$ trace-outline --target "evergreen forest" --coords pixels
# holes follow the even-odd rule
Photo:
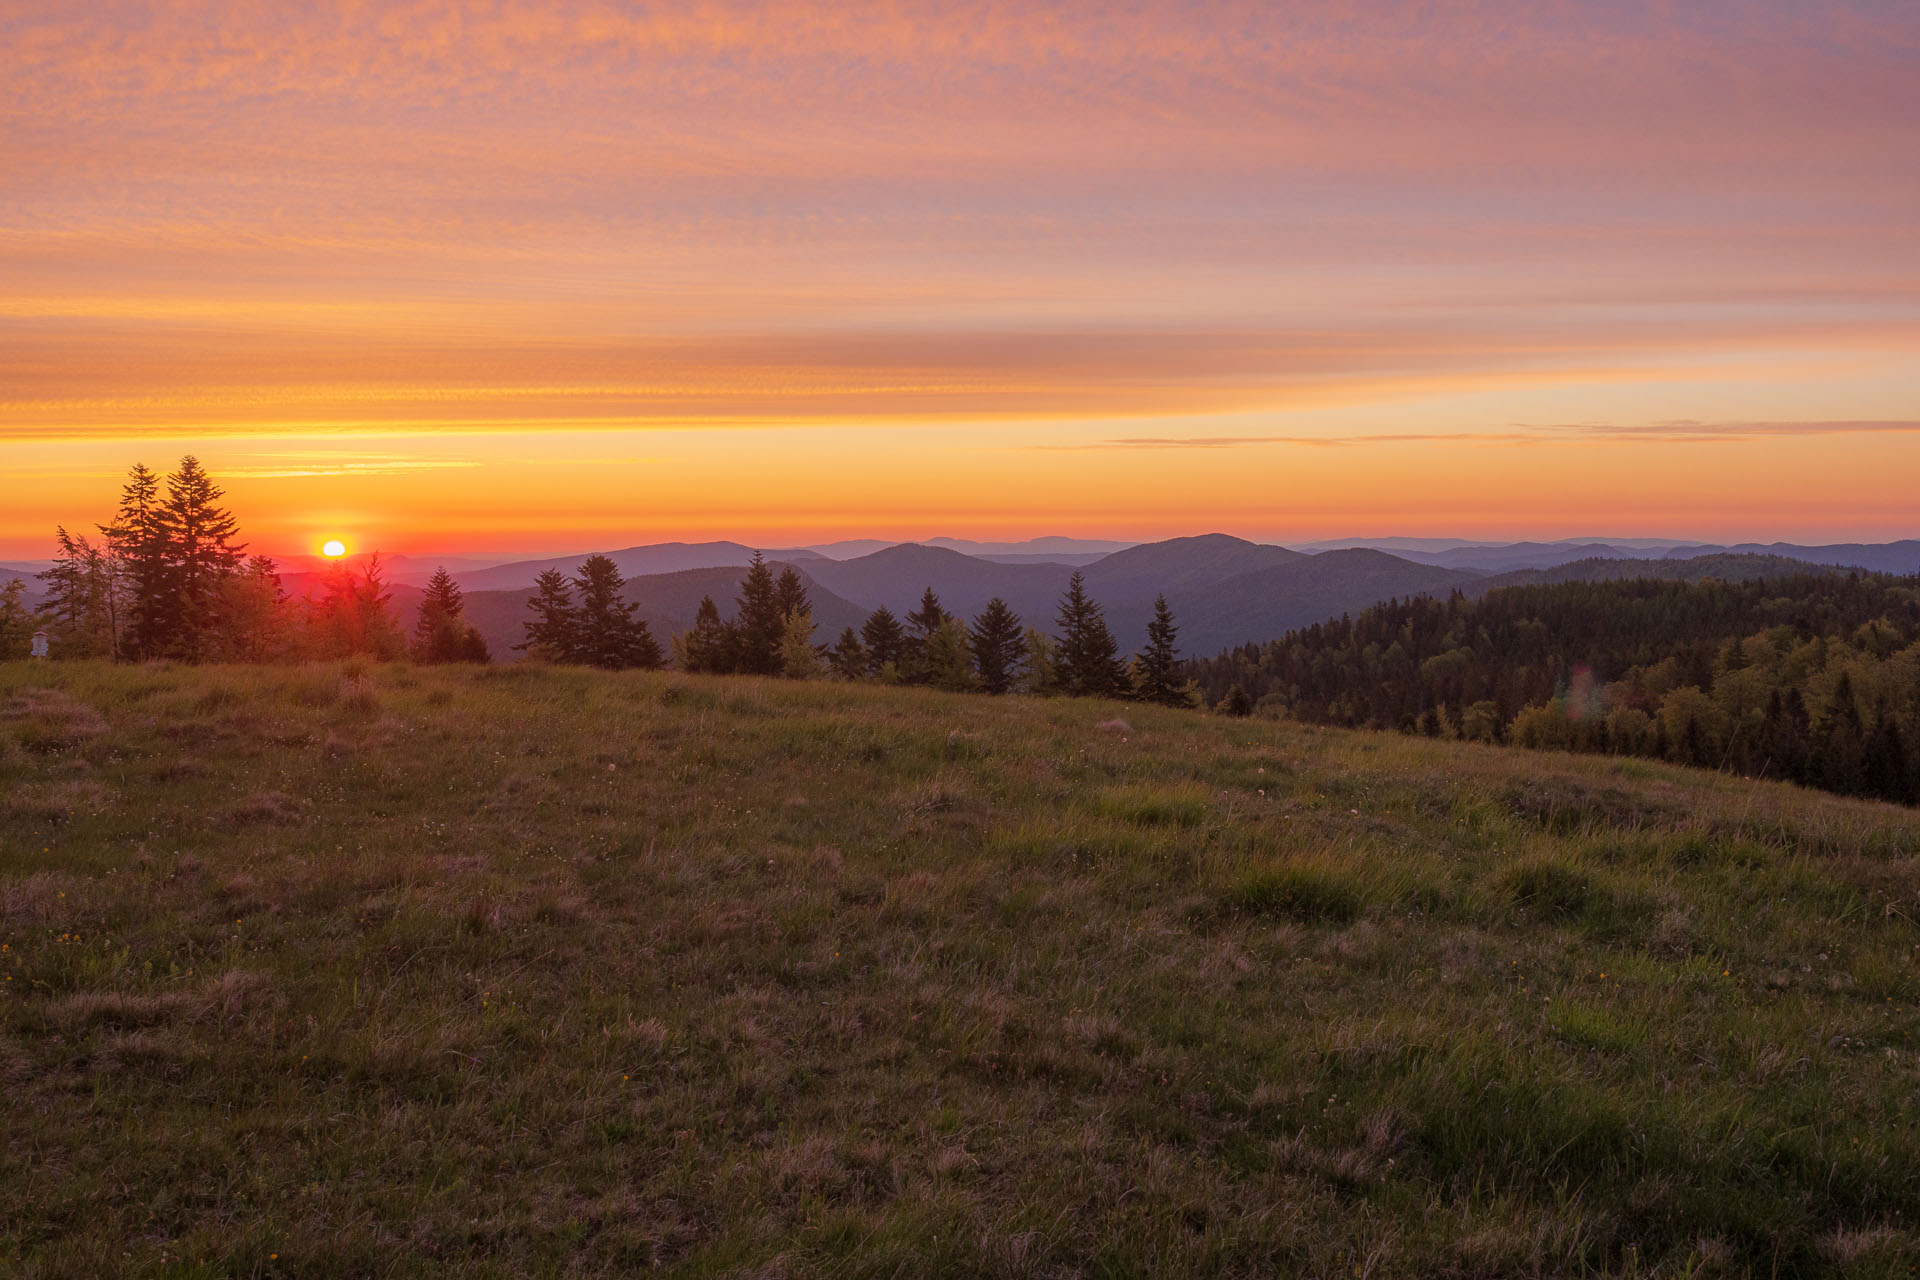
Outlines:
[[[1182,667],[1207,698],[1321,725],[1371,728],[1540,748],[1649,757],[1909,803],[1920,798],[1920,579],[1857,573],[1811,572],[1746,582],[1631,579],[1503,588],[1482,596],[1396,600]]]

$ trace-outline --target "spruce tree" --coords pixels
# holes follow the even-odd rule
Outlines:
[[[807,590],[801,578],[792,565],[783,565],[775,585],[774,601],[780,617],[784,620],[796,612],[811,615],[811,605]]]
[[[571,584],[580,593],[572,621],[572,644],[566,660],[613,670],[632,668],[656,669],[662,665],[663,655],[644,620],[635,617],[637,605],[622,598],[623,577],[610,557],[596,554],[583,561]]]
[[[1134,674],[1135,694],[1140,700],[1170,706],[1189,706],[1190,699],[1185,688],[1177,682],[1175,667],[1177,657],[1176,638],[1178,629],[1163,594],[1156,598],[1153,619],[1147,626],[1148,645],[1140,655]]]
[[[220,617],[223,581],[238,570],[245,545],[232,542],[238,525],[230,513],[214,504],[223,494],[193,455],[186,455],[167,480],[167,496],[158,513],[166,534],[173,633],[166,640],[164,652],[195,662],[210,657],[225,619]]]
[[[461,590],[443,566],[439,566],[429,580],[420,604],[411,642],[412,657],[423,663],[441,663],[459,660],[462,652],[464,599]]]
[[[1857,706],[1850,672],[1842,670],[1832,692],[1827,710],[1815,728],[1810,754],[1810,765],[1817,771],[1815,782],[1825,789],[1849,795],[1860,794],[1865,786],[1865,734]]]
[[[170,539],[160,511],[159,476],[141,463],[130,468],[109,542],[118,550],[126,594],[126,616],[121,623],[124,653],[136,659],[158,656],[166,650],[175,625],[172,607]]]
[[[404,637],[390,610],[391,595],[377,554],[357,571],[341,564],[327,574],[324,595],[310,606],[308,631],[311,645],[318,656],[335,657],[364,654],[385,660],[403,656],[406,646]]]
[[[890,664],[899,675],[903,656],[905,634],[899,622],[887,607],[882,606],[870,614],[862,626],[861,637],[867,652],[869,673],[880,677]]]
[[[1866,794],[1899,803],[1906,803],[1915,799],[1910,792],[1910,777],[1905,744],[1888,701],[1883,697],[1877,702],[1874,726],[1864,743],[1863,788]]]
[[[83,535],[74,537],[63,526],[56,529],[57,556],[50,567],[37,575],[48,591],[38,610],[63,657],[91,657],[110,656],[112,649],[111,625],[106,604],[106,573],[103,552]]]
[[[950,618],[932,588],[928,585],[918,607],[906,617],[906,630],[903,636],[898,664],[904,682],[917,684],[930,682],[931,670],[927,651],[929,643]]]
[[[968,630],[958,619],[948,616],[925,642],[922,652],[926,682],[936,688],[956,692],[973,690],[977,686]]]
[[[728,674],[735,670],[735,631],[720,616],[717,605],[709,594],[703,598],[697,610],[694,626],[676,639],[676,649],[680,668],[691,673]]]
[[[253,662],[271,661],[291,656],[296,639],[289,615],[287,597],[275,562],[271,558],[255,555],[244,561],[237,572],[224,580],[221,614],[225,620],[218,654],[223,659]]]
[[[782,666],[781,648],[786,620],[779,607],[778,590],[773,573],[757,550],[742,583],[734,621],[737,643],[736,669],[744,674],[767,675],[778,674]]]
[[[1072,576],[1057,617],[1060,633],[1056,664],[1061,691],[1074,696],[1120,697],[1129,689],[1129,675],[1117,656],[1118,647],[1106,622],[1102,608],[1086,594],[1083,574],[1077,570]]]
[[[1001,598],[993,597],[973,622],[968,643],[980,686],[989,695],[1003,695],[1011,689],[1022,665],[1024,656],[1021,620]]]
[[[785,615],[779,653],[781,663],[780,674],[791,679],[817,679],[823,672],[820,652],[813,643],[814,624],[809,612],[797,609]]]
[[[838,640],[828,653],[828,661],[831,668],[838,677],[851,681],[863,678],[868,674],[868,653],[859,635],[850,625],[844,629]]]
[[[567,576],[555,567],[541,572],[536,579],[536,594],[527,604],[535,616],[524,623],[525,640],[513,648],[550,661],[563,663],[576,661],[575,619],[576,613]]]
[[[9,580],[0,591],[0,662],[29,657],[35,616],[25,603],[25,582],[17,577]]]
[[[1025,629],[1022,671],[1017,687],[1027,693],[1040,696],[1049,696],[1061,692],[1057,667],[1057,647],[1052,638],[1038,628],[1029,626]]]

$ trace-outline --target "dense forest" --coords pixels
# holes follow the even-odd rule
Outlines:
[[[1907,802],[1920,801],[1920,579],[1856,573],[1811,573],[1743,582],[1636,579],[1503,588],[1479,598],[1397,600],[1182,667],[1208,698],[1321,724],[1388,729],[1533,747],[1649,756]]]

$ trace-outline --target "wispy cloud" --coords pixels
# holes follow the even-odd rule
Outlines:
[[[1728,443],[1772,437],[1836,435],[1920,435],[1920,420],[1884,421],[1840,421],[1711,423],[1676,421],[1636,425],[1602,424],[1569,424],[1542,426],[1517,426],[1509,430],[1376,433],[1328,435],[1310,434],[1120,437],[1091,442],[1038,444],[1025,447],[1040,452],[1231,449],[1264,446],[1293,446],[1330,449],[1434,443],[1501,446],[1589,445],[1625,441],[1645,443]]]

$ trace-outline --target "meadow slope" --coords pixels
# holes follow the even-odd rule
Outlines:
[[[1920,1143],[1915,1142],[1920,813],[1644,762],[1523,752],[1108,704],[529,667],[222,669],[7,664],[0,680],[0,1272],[22,1276],[618,1275],[649,1267],[674,1275],[1902,1275],[1920,1249]]]

